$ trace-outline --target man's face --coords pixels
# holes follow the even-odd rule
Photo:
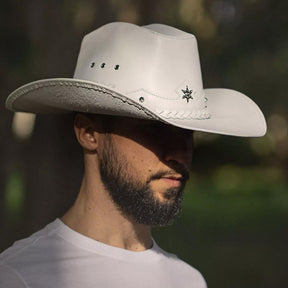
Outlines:
[[[117,122],[113,123],[113,127],[111,133],[107,133],[104,137],[103,148],[100,158],[100,172],[102,181],[106,189],[114,202],[123,215],[139,223],[151,226],[163,226],[171,223],[180,212],[183,196],[183,190],[189,175],[189,169],[191,164],[192,150],[192,132],[152,121],[123,118],[116,118]]]

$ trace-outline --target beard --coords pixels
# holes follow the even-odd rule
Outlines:
[[[100,163],[100,176],[105,188],[116,206],[123,216],[138,223],[156,227],[169,225],[175,220],[180,213],[182,205],[185,182],[188,177],[188,172],[180,164],[174,163],[170,171],[160,171],[143,181],[137,174],[135,176],[135,170],[128,162],[124,155],[121,155],[116,149],[111,136],[107,135],[105,146]],[[181,173],[186,180],[181,182],[180,186],[167,189],[163,194],[165,200],[160,201],[156,198],[155,193],[151,188],[151,181],[158,179],[165,175],[170,173]]]

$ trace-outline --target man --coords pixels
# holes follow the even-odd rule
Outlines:
[[[203,89],[196,39],[193,35],[165,25],[155,24],[141,27],[126,23],[110,23],[87,35],[82,43],[74,78],[41,80],[20,87],[7,98],[7,108],[13,110],[40,113],[75,111],[75,133],[84,154],[85,173],[78,197],[71,209],[63,216],[28,238],[17,242],[0,255],[0,287],[186,287],[206,287],[205,281],[199,272],[174,256],[161,250],[153,240],[150,227],[167,225],[173,221],[180,211],[185,183],[188,178],[193,148],[192,141],[193,131],[197,130],[237,136],[263,136],[266,130],[265,119],[256,104],[246,96],[236,91],[224,89]]]

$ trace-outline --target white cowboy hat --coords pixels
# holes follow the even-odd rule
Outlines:
[[[263,114],[256,104],[248,97],[236,91],[228,89],[203,89],[197,42],[195,36],[172,27],[160,24],[154,24],[140,27],[136,25],[127,23],[109,23],[85,36],[82,43],[75,72],[74,78],[58,78],[41,80],[24,85],[10,94],[6,102],[7,108],[14,111],[41,113],[76,111],[80,112],[126,116],[135,118],[152,119],[183,128],[236,136],[263,136],[266,131],[266,124]]]

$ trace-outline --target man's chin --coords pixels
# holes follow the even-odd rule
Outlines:
[[[160,203],[169,203],[169,202],[173,203],[177,198],[180,194],[182,194],[184,189],[185,183],[182,182],[178,180],[168,180],[162,181],[161,179],[160,183],[155,184],[157,185],[151,185],[150,183],[150,190],[155,192],[153,194]]]
[[[165,190],[165,191],[163,195],[163,197],[167,202],[168,203],[170,202],[172,206],[172,202],[173,204],[174,202],[179,200],[179,197],[181,197],[183,193],[183,189],[180,187],[176,187],[178,188],[172,188]]]

